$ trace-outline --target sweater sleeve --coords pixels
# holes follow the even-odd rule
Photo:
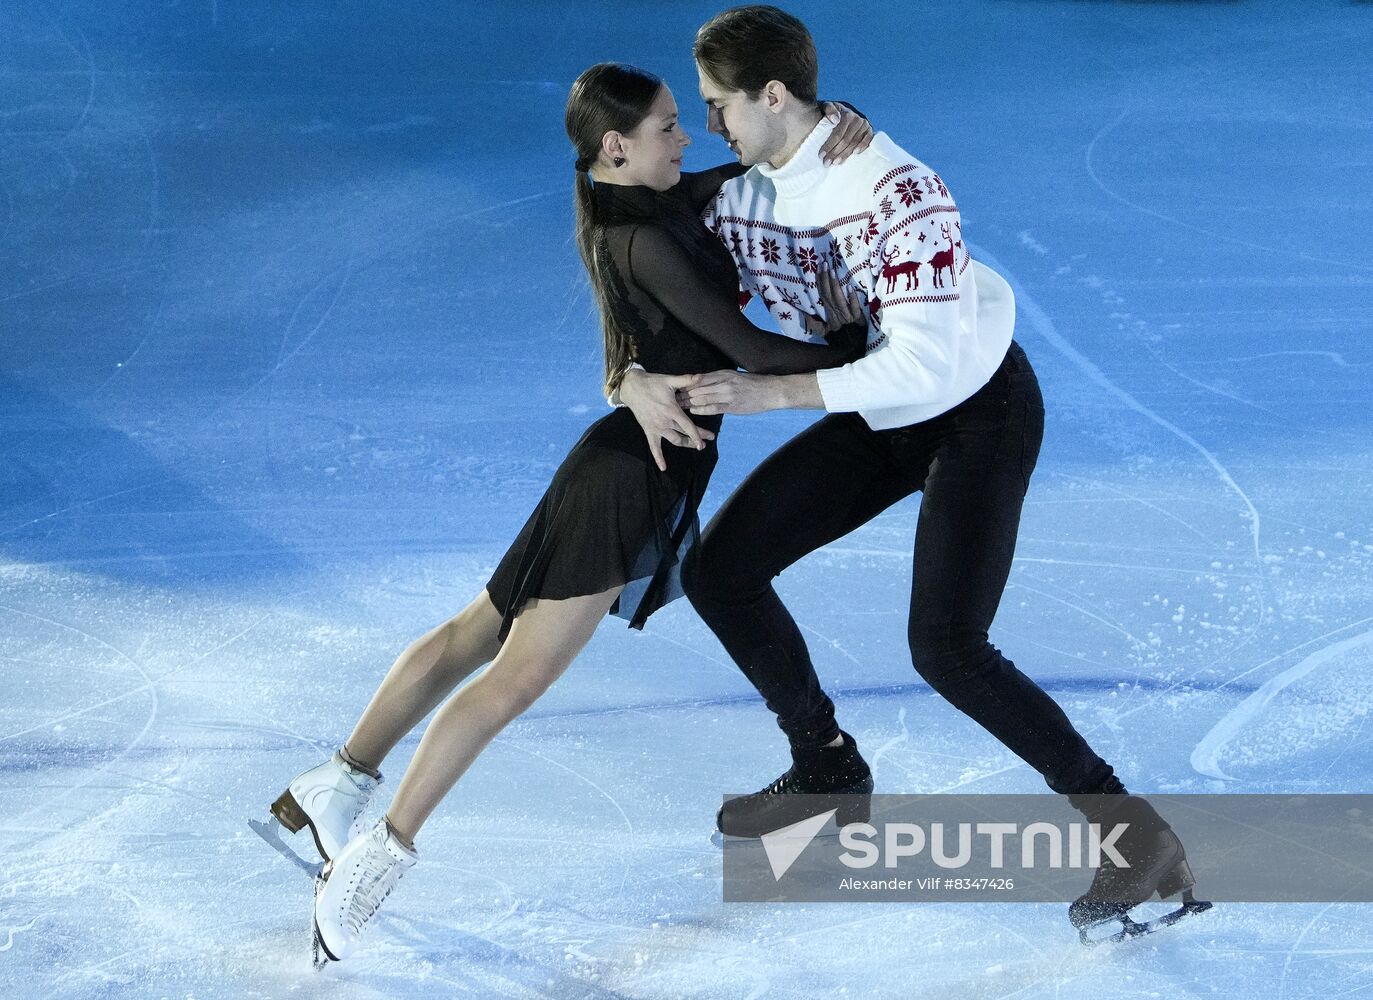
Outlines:
[[[841,412],[938,403],[954,394],[962,334],[959,278],[968,261],[958,209],[939,176],[906,166],[888,172],[875,184],[872,207],[876,233],[869,273],[870,306],[875,312],[878,330],[887,344],[855,362],[817,375],[820,392],[828,412]]]
[[[656,226],[640,225],[630,236],[628,259],[631,279],[686,327],[726,355],[736,365],[757,374],[795,374],[843,364],[849,355],[840,347],[803,342],[756,327],[743,316],[734,300],[724,295],[704,277],[694,261],[675,239]]]

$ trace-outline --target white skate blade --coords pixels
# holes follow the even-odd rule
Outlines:
[[[285,858],[301,869],[309,878],[315,878],[323,868],[323,862],[313,863],[308,862],[286,844],[281,837],[281,832],[284,828],[274,816],[265,823],[252,819],[247,820],[249,827],[270,846]]]

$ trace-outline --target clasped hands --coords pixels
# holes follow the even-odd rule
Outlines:
[[[625,373],[620,384],[619,398],[633,413],[642,430],[658,469],[667,471],[662,443],[701,450],[716,436],[713,431],[697,425],[691,415],[750,414],[792,405],[782,393],[779,376],[755,375],[730,369],[690,375],[661,375],[634,368]],[[826,317],[805,316],[809,332],[827,337],[848,326],[852,332],[859,323],[866,334],[866,308],[856,290],[846,294],[839,279],[829,269],[822,269],[816,279]]]

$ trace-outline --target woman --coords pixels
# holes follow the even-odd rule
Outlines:
[[[456,617],[417,640],[395,662],[343,747],[330,760],[296,777],[271,810],[290,832],[308,824],[326,864],[316,883],[315,929],[316,963],[344,958],[399,877],[417,861],[413,840],[426,819],[489,741],[544,692],[580,652],[605,614],[616,607],[636,627],[671,597],[673,568],[696,533],[696,510],[714,464],[719,417],[700,418],[681,440],[700,439],[695,447],[651,448],[630,411],[618,409],[592,425],[562,463],[547,492],[480,595]],[[754,328],[738,311],[738,276],[730,256],[701,222],[698,214],[722,182],[742,169],[733,164],[690,176],[681,173],[681,151],[691,141],[680,127],[672,94],[658,78],[632,67],[602,63],[581,74],[570,92],[566,128],[576,150],[577,241],[602,314],[607,389],[612,392],[631,362],[667,375],[738,367],[775,375],[838,366],[861,354],[867,330],[857,308],[842,303],[830,309],[828,344],[807,344]],[[491,666],[446,701],[429,725],[385,817],[367,831],[360,815],[381,778],[377,768],[393,747],[461,682],[488,661]],[[858,116],[849,115],[826,152],[838,155],[867,144],[872,132]]]

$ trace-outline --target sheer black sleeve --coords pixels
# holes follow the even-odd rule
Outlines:
[[[854,359],[851,351],[836,346],[806,343],[756,327],[741,314],[736,302],[707,280],[681,245],[669,235],[653,225],[639,225],[631,235],[627,253],[631,279],[686,327],[719,350],[740,367],[757,374],[793,374],[840,366]]]
[[[736,162],[731,162],[701,172],[683,172],[680,183],[695,212],[700,213],[725,182],[746,173],[747,168]]]

